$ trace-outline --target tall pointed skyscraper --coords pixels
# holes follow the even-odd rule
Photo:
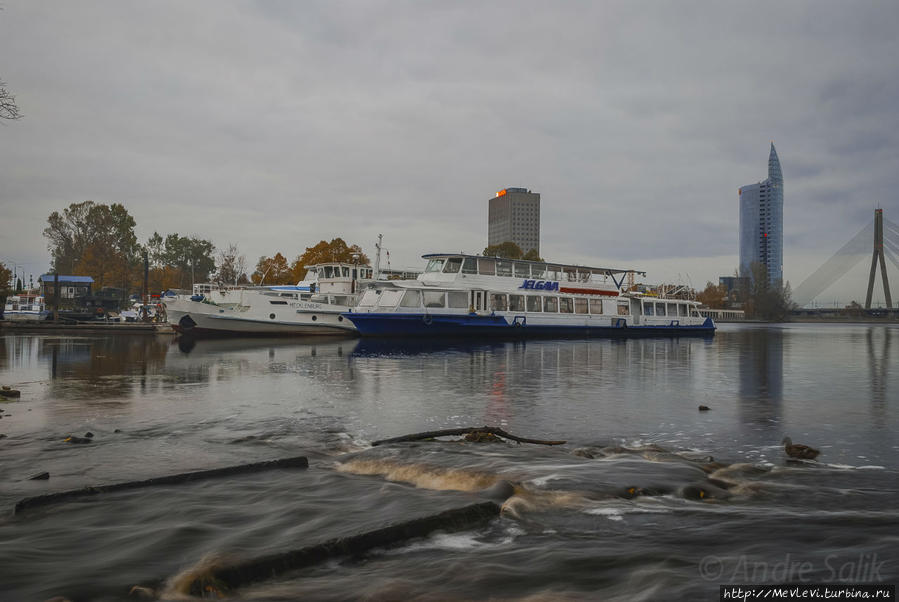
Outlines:
[[[742,186],[739,191],[740,224],[739,222],[740,270],[742,276],[751,276],[751,263],[758,262],[766,265],[769,283],[776,284],[783,280],[783,176],[777,153],[772,141],[768,163],[768,178],[763,182]]]

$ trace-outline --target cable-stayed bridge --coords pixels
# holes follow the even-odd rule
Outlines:
[[[820,267],[800,284],[793,293],[793,301],[800,307],[807,305],[849,271],[867,258],[871,257],[871,267],[868,284],[865,307],[870,308],[876,273],[880,271],[887,307],[892,308],[891,293],[886,268],[886,258],[899,270],[899,225],[883,217],[883,209],[877,209],[873,220],[862,229]]]

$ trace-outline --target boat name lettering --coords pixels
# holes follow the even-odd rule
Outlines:
[[[554,282],[539,280],[533,280],[525,279],[519,288],[524,289],[545,290],[550,291],[555,290],[559,290],[559,282]]]
[[[298,302],[300,303],[291,303],[291,307],[305,309],[319,309],[323,306],[319,303]]]

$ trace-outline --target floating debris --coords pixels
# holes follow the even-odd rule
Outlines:
[[[479,438],[490,434],[520,443],[527,443],[553,446],[566,444],[568,441],[555,441],[524,438],[513,435],[497,427],[484,426],[482,427],[471,427],[452,429],[448,429],[418,433],[376,441],[372,442],[372,446],[377,446],[390,443],[417,441],[436,438],[435,437],[469,435],[477,433]]]

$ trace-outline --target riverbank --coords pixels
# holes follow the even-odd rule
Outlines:
[[[175,334],[172,325],[165,323],[124,323],[82,322],[71,324],[57,323],[42,321],[16,321],[0,320],[0,331],[7,331],[19,333],[52,333],[75,334],[140,334],[144,335],[165,334]]]

